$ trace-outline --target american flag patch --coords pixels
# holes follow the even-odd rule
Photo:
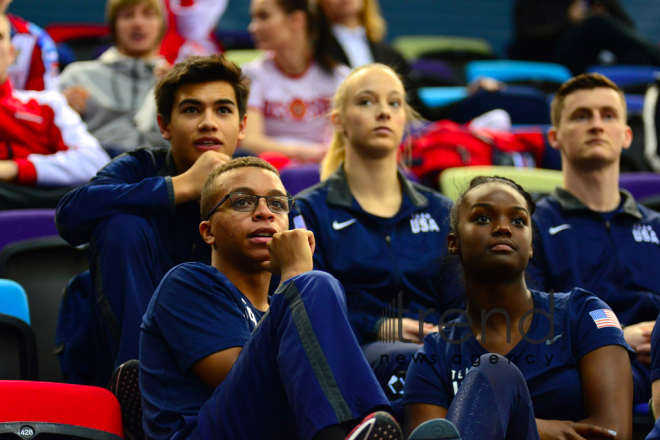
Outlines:
[[[607,309],[600,309],[588,312],[596,324],[598,329],[609,327],[613,327],[621,329],[620,324],[615,314],[611,310]]]

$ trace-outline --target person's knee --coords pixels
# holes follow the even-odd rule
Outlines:
[[[510,359],[495,353],[488,353],[480,356],[477,366],[473,361],[473,367],[468,374],[478,372],[487,377],[492,384],[502,383],[515,384],[524,384],[525,380],[522,374],[518,368]]]
[[[346,310],[346,299],[343,287],[339,281],[333,276],[326,272],[314,270],[305,274],[302,281],[305,286],[301,291],[305,296],[310,295],[314,301],[321,301],[327,305],[338,305]]]
[[[97,249],[106,252],[119,252],[134,248],[141,245],[148,245],[153,236],[153,229],[147,220],[142,217],[128,214],[116,214],[105,220],[95,228],[93,235],[92,243]]]

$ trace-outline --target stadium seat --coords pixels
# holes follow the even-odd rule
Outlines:
[[[225,58],[236,63],[236,64],[241,65],[252,61],[261,55],[264,51],[256,49],[238,49],[236,50],[227,50],[224,54]]]
[[[142,440],[145,438],[142,424],[142,413],[141,394],[139,386],[139,361],[134,359],[126,362],[118,367],[113,374],[109,384],[108,388],[117,398],[120,405],[125,435],[128,440]]]
[[[23,210],[16,210],[0,211],[0,231],[6,231],[0,235],[0,249],[10,243],[40,237],[50,236],[57,237],[58,233],[54,221],[55,213],[55,209],[27,209]]]
[[[619,183],[620,188],[626,189],[637,199],[641,199],[660,195],[660,175],[650,172],[637,172],[633,173],[621,173]]]
[[[16,317],[0,313],[0,380],[38,380],[38,366],[35,337],[31,327],[24,321]]]
[[[587,72],[592,73],[599,73],[607,77],[617,84],[617,86],[627,93],[643,94],[648,86],[655,81],[657,75],[660,74],[660,67],[656,66],[630,65],[596,65],[588,67]]]
[[[124,438],[120,408],[116,398],[112,393],[105,389],[97,387],[44,382],[22,381],[0,381],[0,438],[13,438],[6,435],[13,434],[19,439],[59,439],[69,439],[119,440]]]
[[[27,296],[21,285],[13,281],[0,278],[0,380],[38,380],[38,369],[36,351],[36,343],[33,332],[30,326],[30,317]]]
[[[458,86],[464,83],[462,75],[458,75],[452,65],[446,61],[426,58],[422,58],[413,62],[410,67],[411,71],[409,78],[413,81],[415,86],[420,87],[435,87]]]
[[[16,317],[22,320],[27,324],[30,325],[30,317],[27,296],[22,286],[18,283],[14,281],[5,279],[0,279],[0,311],[4,314]]]
[[[406,35],[394,38],[393,45],[408,61],[412,61],[430,54],[452,52],[462,52],[488,56],[492,56],[494,52],[492,46],[485,40],[477,38],[450,36],[428,35]]]
[[[100,47],[109,47],[110,39],[109,35],[110,31],[109,26],[95,23],[56,23],[48,25],[45,29],[53,39],[56,44],[66,43],[73,52],[76,60],[82,61],[95,59],[98,55]]]
[[[464,99],[469,95],[466,87],[425,87],[418,90],[418,96],[424,105],[429,108],[437,108],[446,106],[460,101]]]
[[[469,82],[479,77],[490,77],[505,83],[514,84],[531,84],[547,92],[556,90],[560,84],[561,84],[573,76],[565,66],[559,64],[525,61],[501,60],[477,60],[466,63],[465,70],[466,81]]]
[[[447,118],[459,123],[466,123],[478,116],[495,109],[502,109],[509,113],[513,125],[543,125],[550,124],[550,107],[544,93],[532,87],[526,86],[509,86],[504,90],[493,92],[481,91],[459,102],[453,109]]]
[[[485,175],[489,176],[496,175],[508,178],[513,180],[522,186],[536,198],[550,193],[558,186],[563,185],[563,176],[561,171],[533,168],[523,168],[504,166],[470,166],[466,167],[449,168],[443,171],[440,175],[440,188],[442,193],[453,200],[456,200],[459,194],[468,187],[469,182],[476,176]]]
[[[16,281],[23,286],[27,294],[32,321],[32,328],[36,337],[40,379],[53,382],[62,382],[62,376],[58,360],[54,353],[56,328],[63,290],[72,277],[88,268],[86,250],[72,247],[59,238],[42,238],[9,244],[0,251],[0,277]]]
[[[319,165],[306,165],[304,166],[294,166],[283,168],[280,172],[280,178],[286,190],[291,194],[295,195],[307,188],[312,186],[320,181],[320,174]]]

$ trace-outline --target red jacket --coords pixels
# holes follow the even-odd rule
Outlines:
[[[62,94],[50,91],[13,91],[10,80],[6,80],[0,87],[0,156],[0,160],[13,160],[19,165],[17,183],[26,185],[49,186],[72,186],[86,183],[103,166],[109,161],[108,155],[100,146],[98,142],[87,130],[77,113],[70,108]]]

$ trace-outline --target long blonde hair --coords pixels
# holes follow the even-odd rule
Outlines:
[[[320,174],[321,180],[325,180],[333,174],[339,166],[344,162],[346,155],[346,142],[345,135],[335,128],[327,151],[321,163],[320,170]],[[401,81],[400,77],[391,67],[378,63],[373,63],[354,68],[339,86],[334,96],[332,114],[339,114],[343,116],[349,96],[349,85],[350,79],[358,72],[371,68],[379,68],[387,70],[393,73]],[[404,105],[406,116],[406,120],[408,124],[421,120],[419,116],[404,100]]]
[[[375,43],[381,42],[387,33],[387,24],[381,13],[378,0],[363,0],[363,7],[360,13],[360,23],[364,26],[368,40]]]

